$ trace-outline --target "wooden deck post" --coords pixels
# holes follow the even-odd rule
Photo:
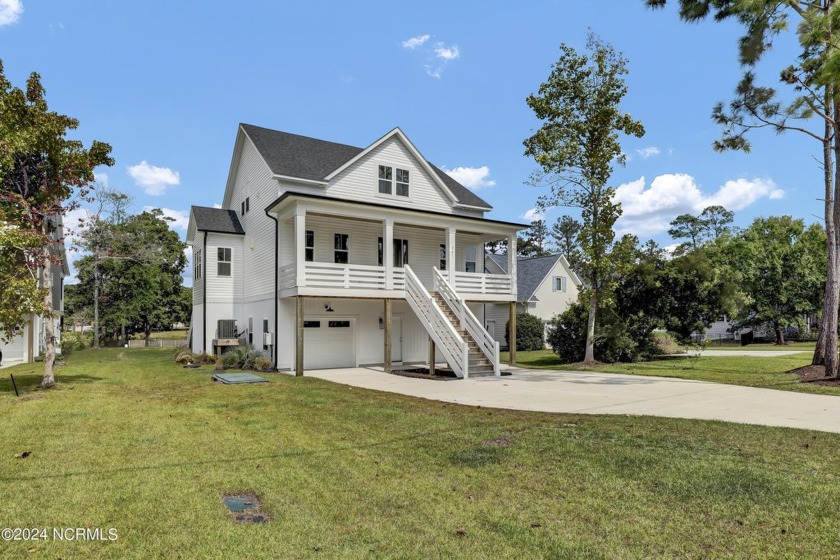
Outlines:
[[[295,376],[304,376],[304,296],[296,296],[296,320],[295,339],[296,343],[295,360]]]
[[[435,375],[435,369],[436,347],[433,338],[429,335],[429,346],[428,363],[428,367],[430,375]]]
[[[386,373],[391,373],[392,369],[392,343],[391,339],[392,327],[392,300],[386,298],[384,301],[384,369]]]
[[[514,367],[516,360],[516,353],[517,339],[516,335],[517,331],[516,320],[516,302],[509,302],[509,364]]]

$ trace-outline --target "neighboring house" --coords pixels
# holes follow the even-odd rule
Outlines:
[[[32,315],[25,324],[18,326],[17,335],[7,342],[0,341],[0,365],[5,366],[23,363],[31,363],[45,352],[46,340],[46,333],[44,317]],[[55,330],[56,342],[56,352],[60,354],[61,327],[63,319],[64,303],[64,278],[69,275],[69,267],[63,245],[60,245],[61,259],[61,265],[52,265],[52,306],[57,315],[53,318]],[[63,239],[63,226],[60,217],[57,221],[57,227],[53,235],[56,240]],[[37,274],[39,285],[41,281],[41,270]]]
[[[527,226],[484,218],[491,206],[424,158],[398,127],[364,149],[244,124],[238,130],[222,208],[192,207],[186,242],[193,248],[193,296],[192,351],[213,352],[242,341],[268,353],[277,368],[295,370],[348,367],[371,364],[429,363],[430,341],[436,348],[436,360],[445,361],[460,376],[499,369],[494,339],[484,330],[483,304],[516,300],[516,273],[485,273],[481,265],[485,243],[506,239],[515,248],[517,231]]]
[[[530,314],[539,317],[545,326],[555,315],[563,312],[577,300],[581,283],[577,275],[572,271],[566,258],[559,254],[540,257],[517,259],[517,283],[518,289],[517,312]],[[499,343],[506,347],[505,332],[508,319],[508,312],[505,306],[495,305],[487,305],[485,326]],[[508,256],[488,253],[485,260],[485,270],[490,273],[506,273],[508,269]]]

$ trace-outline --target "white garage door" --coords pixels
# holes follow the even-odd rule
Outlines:
[[[330,318],[328,319],[311,319],[304,321],[304,369],[323,369],[347,367],[355,367],[355,319],[338,319]]]
[[[24,335],[20,334],[19,336],[15,336],[9,343],[0,342],[0,353],[2,353],[2,362],[7,363],[19,361],[23,361],[25,352],[26,342]]]

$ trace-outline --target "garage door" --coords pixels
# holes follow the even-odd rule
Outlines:
[[[0,341],[0,353],[2,353],[2,362],[7,363],[19,361],[23,361],[26,347],[26,341],[24,335],[23,334],[14,337],[9,343],[4,343]]]
[[[347,367],[355,367],[356,363],[355,352],[355,319],[311,319],[304,321],[304,369],[323,369]]]

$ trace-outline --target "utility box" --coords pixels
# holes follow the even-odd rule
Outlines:
[[[273,346],[273,333],[269,332],[264,332],[263,335],[263,345],[266,346]]]

